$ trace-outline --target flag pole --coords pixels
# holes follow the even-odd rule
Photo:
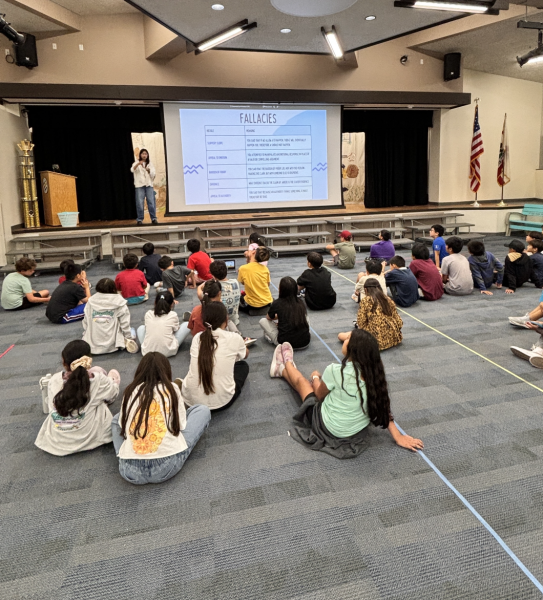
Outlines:
[[[504,201],[504,185],[502,185],[501,186],[501,199],[500,203],[497,204],[498,207],[506,207],[507,205]],[[505,112],[504,121],[502,135],[505,130],[506,124],[506,119],[507,115]],[[504,178],[505,178],[505,162],[504,165],[503,174]],[[505,179],[504,180],[503,178],[503,182],[505,185]],[[505,150],[508,151],[508,149]],[[505,156],[504,159],[505,161]]]
[[[501,188],[501,202],[496,205],[499,207],[506,207],[507,205],[504,201],[504,186],[500,186]]]
[[[476,207],[480,207],[480,203],[479,205],[477,198],[478,198],[478,193],[476,190],[475,195],[475,202],[471,204],[471,206]],[[474,101],[476,104],[476,109],[478,106],[479,98],[475,98]]]

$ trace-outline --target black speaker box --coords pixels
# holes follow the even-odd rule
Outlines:
[[[14,44],[15,62],[18,66],[24,66],[30,69],[38,66],[38,61],[36,43],[36,39],[34,35],[30,34],[24,34],[26,40],[21,44]]]
[[[449,53],[444,55],[444,80],[449,81],[454,80],[459,78],[461,74],[461,53],[456,52],[454,53]]]

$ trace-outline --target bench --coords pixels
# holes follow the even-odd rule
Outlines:
[[[443,223],[443,225],[445,232],[450,231],[455,235],[459,235],[458,230],[462,227],[468,227],[469,230],[475,224],[469,223]],[[419,224],[415,225],[405,225],[405,229],[411,230],[411,234],[414,236],[416,233],[429,231],[433,226],[433,224]]]
[[[46,262],[38,262],[36,268],[36,272],[47,271],[54,271],[61,272],[59,266],[59,261],[48,261]],[[74,259],[74,263],[80,266],[84,269],[88,268],[94,261],[94,259]],[[0,268],[0,271],[4,276],[15,271],[15,265],[13,262],[12,264],[8,264]]]
[[[457,234],[456,237],[458,237],[466,244],[472,240],[482,240],[486,237],[484,234],[476,233],[466,233],[462,234]],[[431,246],[434,242],[434,238],[427,236],[416,237],[415,241],[418,242],[424,243]]]
[[[273,246],[273,240],[306,240],[312,238],[324,238],[327,236],[332,235],[327,231],[316,231],[314,232],[309,232],[287,233],[279,232],[281,233],[273,233],[261,234],[261,237],[266,240],[267,245]]]
[[[511,235],[511,231],[535,231],[539,232],[542,231],[543,225],[543,205],[537,204],[525,204],[521,212],[509,212],[506,216],[506,236]]]
[[[269,247],[272,256],[278,258],[280,254],[306,254],[313,251],[318,252],[324,252],[328,243],[323,241],[322,243],[308,244],[289,244]]]
[[[409,238],[392,238],[390,240],[393,244],[395,248],[399,246],[407,246],[411,247],[414,243],[414,240]],[[368,249],[376,242],[373,240],[366,240],[356,241],[355,239],[354,244],[359,251],[363,249]]]

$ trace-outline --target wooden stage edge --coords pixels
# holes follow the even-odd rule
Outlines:
[[[506,207],[498,207],[498,200],[479,201],[480,207],[473,207],[471,202],[445,203],[431,203],[424,205],[381,208],[370,209],[361,204],[346,204],[344,208],[286,211],[269,211],[215,214],[210,215],[202,214],[186,216],[160,216],[158,225],[171,225],[192,223],[229,222],[244,222],[257,220],[298,219],[313,217],[322,217],[343,216],[367,214],[386,214],[390,213],[403,214],[411,212],[461,210],[465,211],[476,210],[512,210],[522,208],[525,203],[543,203],[541,199],[528,198],[520,199],[506,200]],[[113,221],[95,221],[83,222],[74,228],[68,228],[45,226],[39,228],[27,229],[21,224],[12,227],[12,234],[76,230],[87,229],[101,229],[120,228],[136,226],[135,220],[115,220]],[[150,225],[148,214],[143,225]]]

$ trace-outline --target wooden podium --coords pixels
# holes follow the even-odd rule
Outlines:
[[[52,226],[61,226],[57,213],[62,212],[78,212],[76,185],[76,177],[55,172],[49,171],[43,171],[39,173],[44,207],[45,224]]]

